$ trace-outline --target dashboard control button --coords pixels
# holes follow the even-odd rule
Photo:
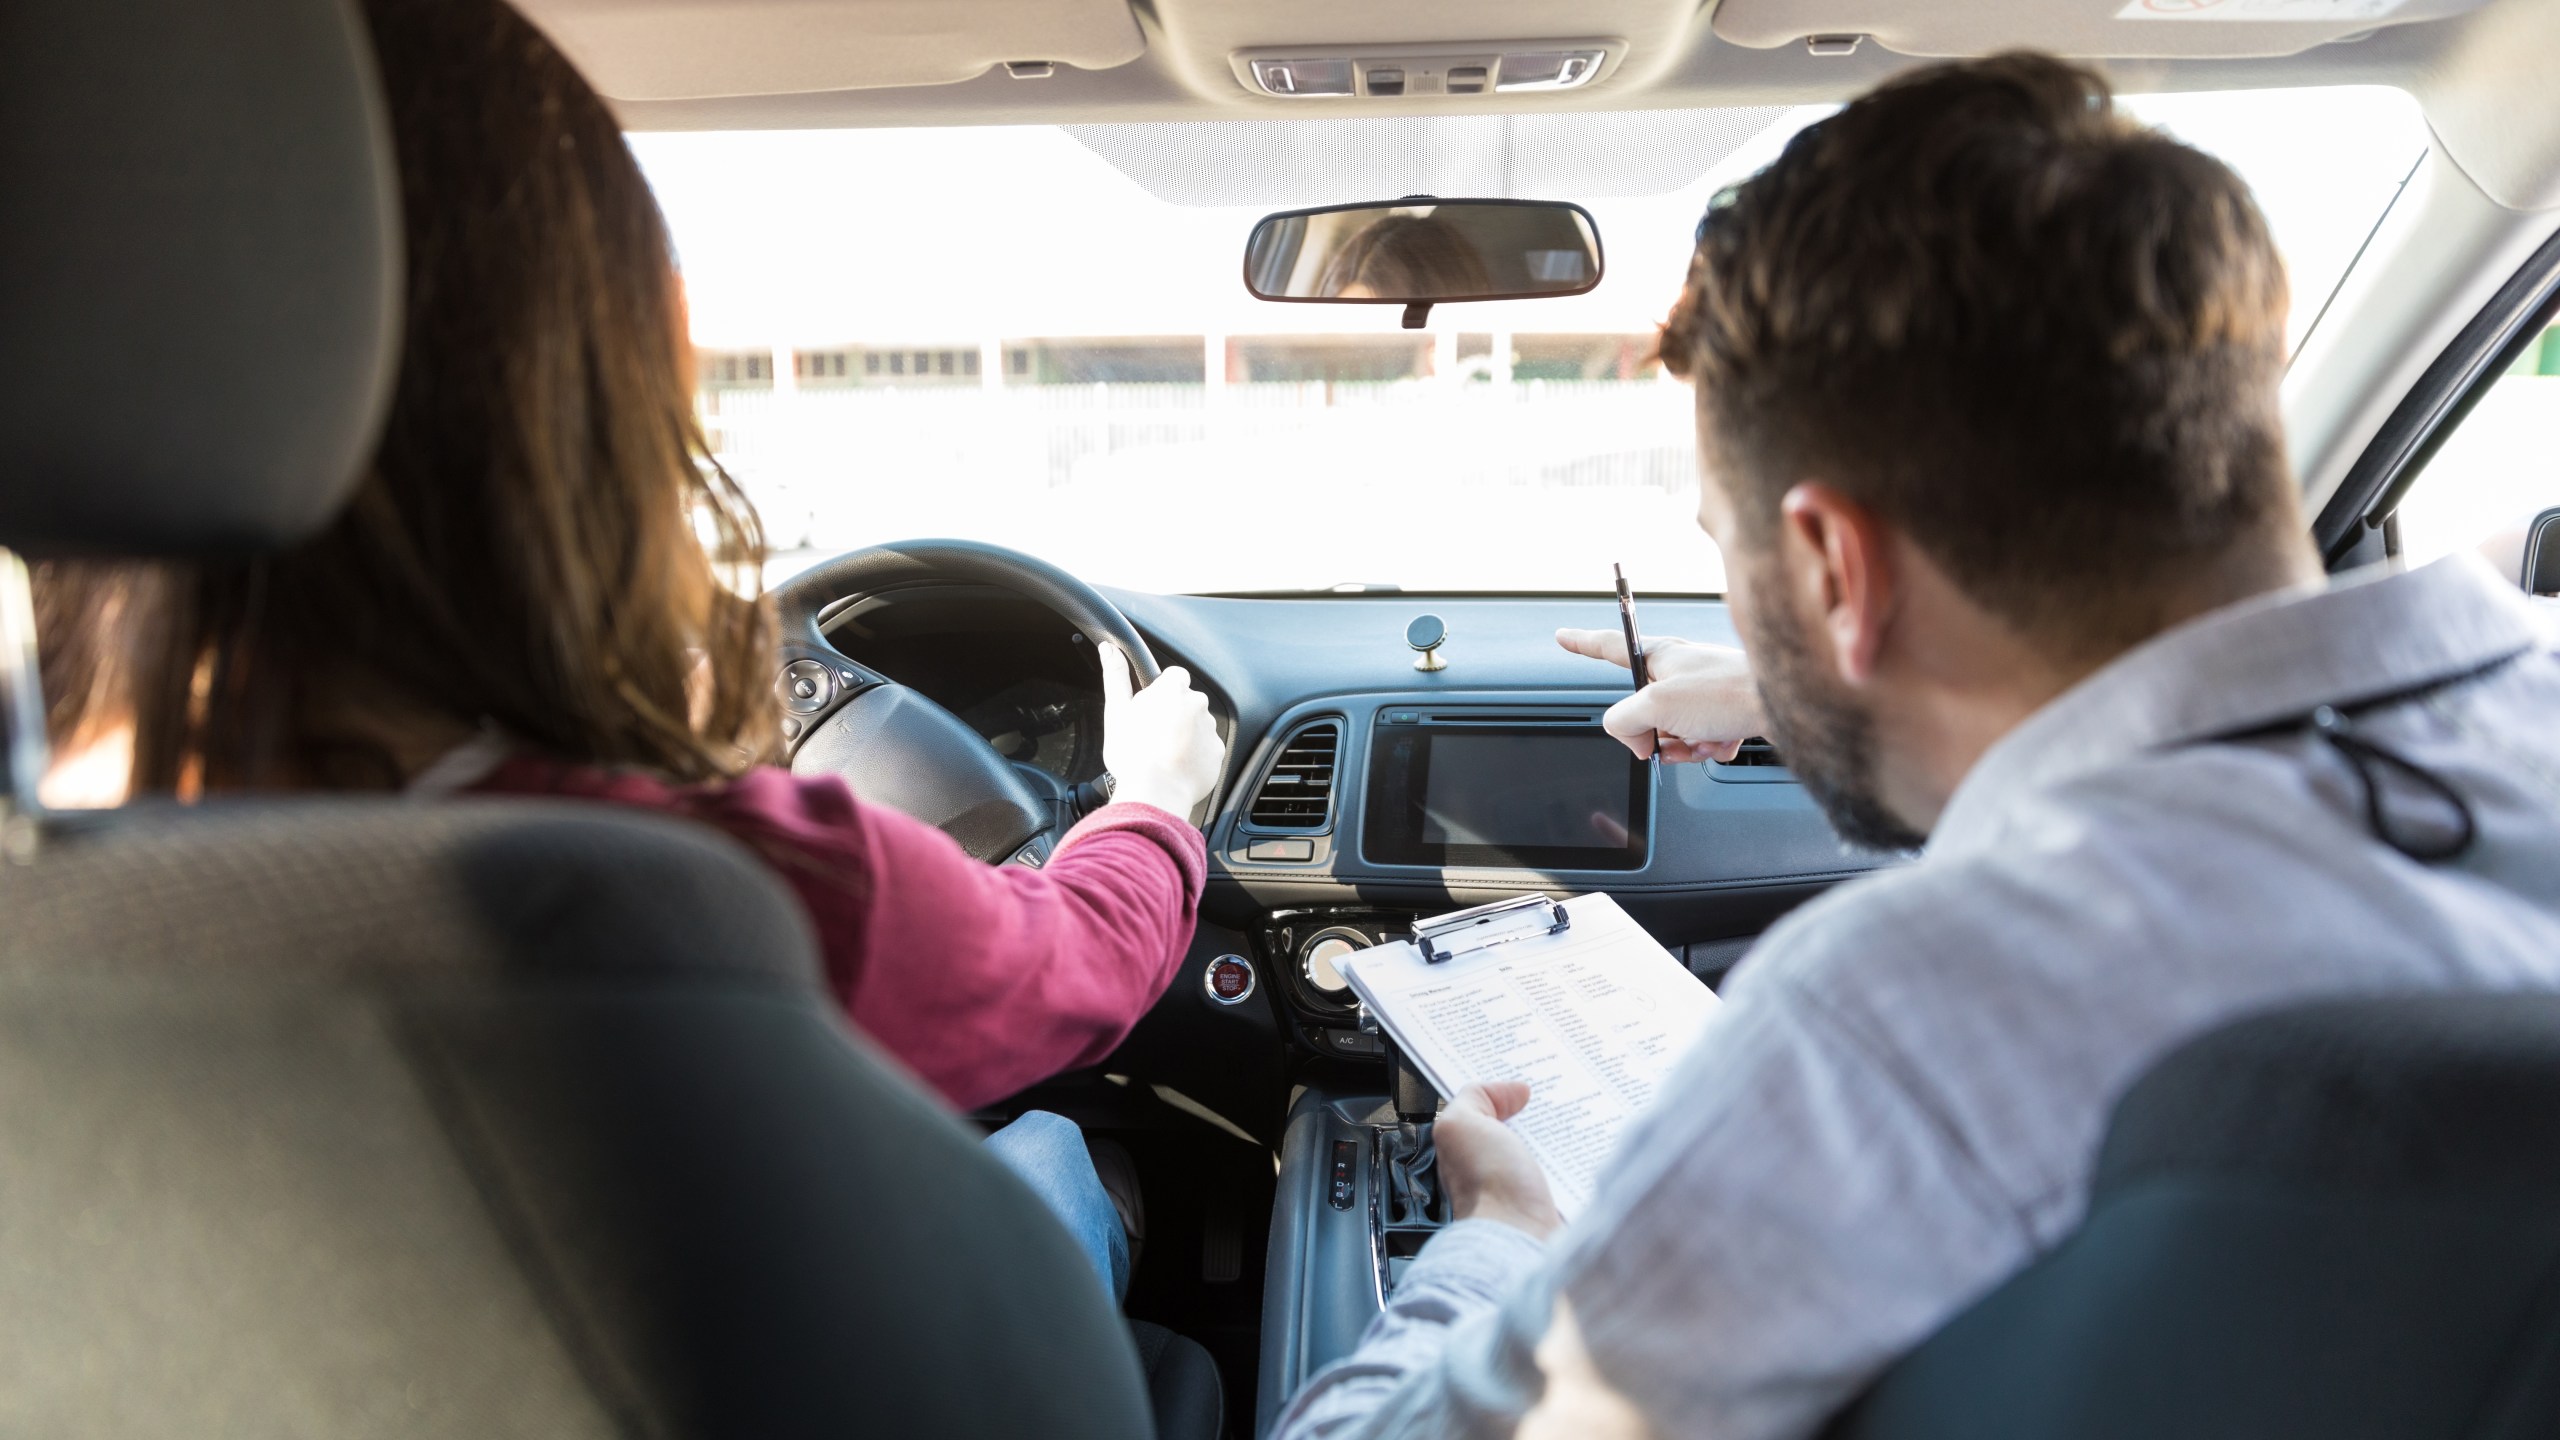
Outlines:
[[[1390,710],[1384,714],[1385,723],[1397,725],[1409,725],[1419,723],[1419,712],[1414,710]]]
[[[1251,964],[1241,956],[1230,954],[1212,958],[1204,972],[1204,986],[1210,999],[1222,1005],[1240,1004],[1254,993],[1256,973]]]
[[[1349,983],[1338,967],[1343,958],[1372,946],[1372,938],[1361,932],[1343,926],[1314,932],[1301,946],[1299,952],[1301,976],[1311,988],[1327,996],[1339,995],[1348,990]]]
[[[1321,1040],[1321,1048],[1329,1053],[1359,1058],[1384,1058],[1384,1037],[1374,1033],[1351,1029],[1328,1028],[1318,1032]]]
[[[1252,861],[1275,862],[1305,862],[1314,859],[1314,842],[1310,839],[1298,838],[1251,841],[1247,847],[1247,858]]]

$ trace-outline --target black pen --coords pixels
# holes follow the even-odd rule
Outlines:
[[[1634,688],[1641,691],[1649,682],[1649,674],[1631,592],[1621,564],[1613,564],[1617,602],[1620,612],[1629,665]],[[1658,730],[1652,733],[1653,758],[1658,758],[1660,743]]]

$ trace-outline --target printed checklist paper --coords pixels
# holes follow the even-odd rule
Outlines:
[[[1604,894],[1564,901],[1571,923],[1566,931],[1463,952],[1439,964],[1426,964],[1410,941],[1386,945],[1345,957],[1339,965],[1359,997],[1413,1063],[1445,1097],[1470,1084],[1519,1079],[1531,1085],[1531,1103],[1511,1124],[1541,1163],[1562,1216],[1570,1221],[1588,1202],[1626,1124],[1645,1108],[1717,1003],[1714,995]]]

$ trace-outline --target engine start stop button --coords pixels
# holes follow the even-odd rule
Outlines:
[[[1224,1005],[1239,1004],[1252,995],[1255,987],[1255,972],[1251,964],[1240,955],[1220,955],[1208,963],[1204,975],[1204,985],[1210,999]]]

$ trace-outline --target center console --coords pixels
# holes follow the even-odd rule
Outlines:
[[[1415,919],[1537,891],[1562,896],[1604,889],[1703,979],[1719,974],[1772,919],[1825,884],[1873,862],[1845,854],[1829,826],[1764,747],[1742,763],[1659,767],[1638,760],[1600,728],[1606,706],[1624,691],[1446,691],[1324,696],[1279,714],[1236,802],[1212,833],[1212,899],[1246,932],[1292,1051],[1292,1092],[1266,1260],[1257,1435],[1313,1371],[1349,1352],[1448,1213],[1437,1183],[1427,1124],[1435,1098],[1416,1080],[1403,1087],[1390,1042],[1364,1021],[1338,963],[1353,951],[1410,936]]]
[[[1656,766],[1638,760],[1601,728],[1602,716],[1625,691],[1484,691],[1326,696],[1294,704],[1273,719],[1234,796],[1211,827],[1210,903],[1228,913],[1352,905],[1435,914],[1531,891],[1609,890],[1657,931],[1717,938],[1755,931],[1814,887],[1872,867],[1875,857],[1852,856],[1767,745],[1750,746],[1733,762]]]
[[[1296,723],[1262,772],[1253,802],[1230,829],[1225,847],[1231,875],[1249,866],[1341,876],[1379,874],[1439,883],[1465,874],[1513,887],[1543,876],[1582,876],[1557,888],[1583,889],[1646,869],[1653,841],[1656,776],[1599,727],[1602,707],[1585,703],[1395,703],[1394,697],[1377,697]],[[1338,960],[1355,951],[1407,936],[1416,917],[1458,905],[1311,904],[1273,906],[1255,931],[1262,972],[1273,977],[1296,1040],[1317,1054],[1355,1061],[1386,1059],[1383,1037],[1362,1025]]]
[[[1435,1181],[1428,1124],[1401,1117],[1394,1097],[1386,1093],[1349,1093],[1309,1087],[1298,1094],[1286,1124],[1265,1270],[1264,1313],[1255,1434],[1265,1433],[1281,1405],[1314,1371],[1351,1350],[1427,1239],[1450,1220],[1446,1198]]]

